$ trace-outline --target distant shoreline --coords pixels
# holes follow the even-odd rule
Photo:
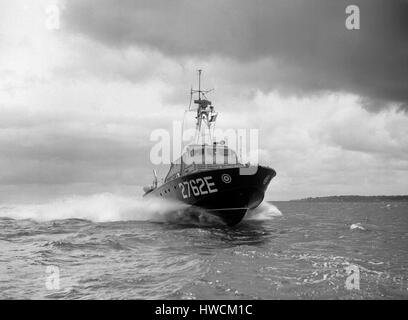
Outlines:
[[[314,197],[310,197],[301,199],[287,200],[290,201],[315,202],[358,202],[373,201],[377,202],[390,201],[408,201],[408,195],[403,195],[383,196],[385,195],[379,196],[369,196],[349,195],[343,195],[339,196],[334,196]]]

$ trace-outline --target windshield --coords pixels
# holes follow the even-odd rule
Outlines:
[[[188,149],[183,155],[183,162],[188,165],[193,163],[198,164],[238,164],[238,159],[236,154],[233,150],[229,149],[225,146],[210,146],[206,145],[204,146],[196,146]]]

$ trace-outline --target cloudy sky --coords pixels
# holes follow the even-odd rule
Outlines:
[[[408,194],[408,1],[308,0],[199,0],[40,0],[36,1],[2,0],[0,7],[0,202],[31,201],[58,196],[110,192],[141,195],[140,187],[151,182],[150,148],[155,144],[149,138],[153,129],[170,127],[172,120],[180,120],[189,101],[190,86],[195,83],[196,69],[203,68],[205,87],[216,89],[210,97],[220,113],[217,124],[221,128],[259,128],[261,162],[276,169],[278,175],[269,188],[266,199],[281,200],[312,196],[347,194]],[[361,18],[359,30],[347,30],[345,8],[350,4],[359,5]]]

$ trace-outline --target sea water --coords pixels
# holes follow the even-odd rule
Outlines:
[[[196,211],[197,218],[189,220],[185,206],[178,203],[149,201],[112,194],[100,194],[86,197],[71,197],[38,204],[14,204],[0,205],[0,298],[45,299],[373,299],[408,299],[408,202],[308,202],[302,201],[265,203],[248,214],[240,224],[234,227],[227,227],[201,210]]]

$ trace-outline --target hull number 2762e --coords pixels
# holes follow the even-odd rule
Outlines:
[[[187,181],[181,182],[178,185],[181,190],[181,192],[183,199],[189,198],[192,194],[195,196],[205,195],[206,194],[218,192],[217,188],[215,187],[215,183],[210,180],[212,180],[212,176],[205,176],[207,177],[192,179]]]

